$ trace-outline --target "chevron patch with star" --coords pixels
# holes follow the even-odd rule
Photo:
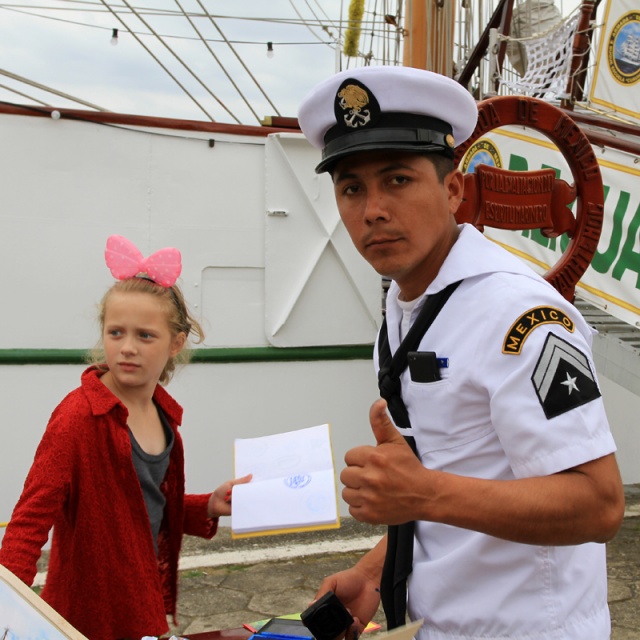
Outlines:
[[[574,346],[563,340],[553,333],[549,333],[532,376],[532,381],[545,415],[549,419],[553,418],[581,405],[585,404],[601,396],[587,356]]]

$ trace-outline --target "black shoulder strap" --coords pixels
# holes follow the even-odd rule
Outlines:
[[[411,428],[407,410],[402,399],[400,377],[403,371],[408,366],[407,353],[417,349],[424,335],[460,282],[459,280],[428,298],[413,324],[394,355],[391,356],[385,319],[380,332],[378,344],[379,360],[379,369],[378,382],[381,396],[387,400],[389,410],[397,426]],[[388,527],[387,547],[381,579],[381,599],[389,630],[405,624],[406,616],[407,580],[412,570],[413,553],[414,521]],[[417,455],[414,437],[404,437],[416,455]]]
[[[424,335],[461,281],[451,284],[441,291],[428,297],[409,331],[392,357],[390,350],[385,318],[379,334],[378,349],[379,364],[378,383],[381,397],[387,400],[389,410],[397,426],[404,428],[410,428],[408,413],[402,400],[401,393],[400,377],[407,366],[407,354],[417,349]]]

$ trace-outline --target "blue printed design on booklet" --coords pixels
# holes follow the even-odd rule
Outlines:
[[[304,487],[308,485],[311,480],[311,476],[308,474],[297,474],[284,479],[284,482],[287,487],[294,489],[299,489]]]

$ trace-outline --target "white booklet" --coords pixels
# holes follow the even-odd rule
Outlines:
[[[335,528],[340,526],[338,507],[336,478],[331,445],[329,424],[284,433],[261,437],[234,440],[235,477],[253,474],[251,482],[234,486],[232,496],[232,537],[246,537],[300,531]]]

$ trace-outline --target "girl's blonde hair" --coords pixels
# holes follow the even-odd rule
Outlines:
[[[178,364],[186,364],[190,359],[191,351],[188,347],[189,343],[201,343],[204,339],[204,333],[201,326],[188,309],[183,294],[178,286],[164,287],[145,277],[135,277],[118,281],[107,290],[100,303],[98,316],[101,337],[99,343],[89,354],[89,362],[100,368],[105,368],[105,357],[102,339],[106,309],[110,296],[114,293],[146,293],[157,297],[166,306],[168,323],[173,338],[182,332],[187,338],[185,346],[178,355],[169,359],[160,376],[159,383],[165,385],[169,382]]]

